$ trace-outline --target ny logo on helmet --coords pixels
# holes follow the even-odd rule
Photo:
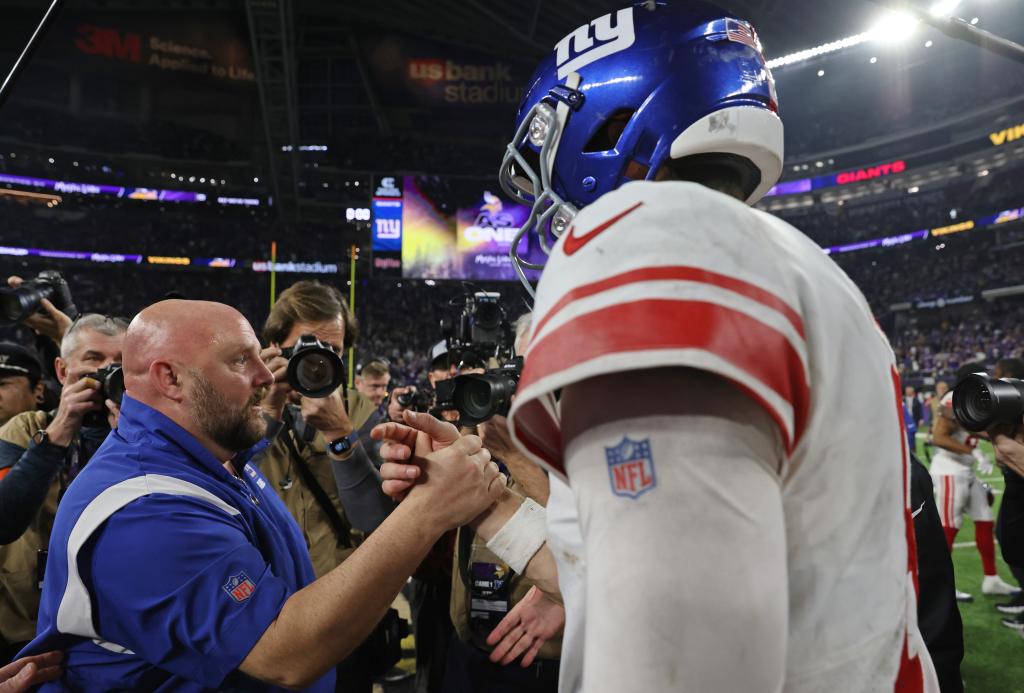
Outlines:
[[[591,63],[630,47],[635,41],[632,7],[616,11],[614,27],[612,23],[612,12],[579,27],[556,44],[556,63],[558,67],[557,77],[561,79]]]

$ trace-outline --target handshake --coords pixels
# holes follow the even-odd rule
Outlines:
[[[384,461],[381,467],[384,492],[395,499],[421,506],[426,518],[438,523],[446,530],[472,523],[505,496],[507,481],[478,435],[461,435],[455,426],[425,413],[406,411],[402,415],[404,423],[389,422],[378,425],[371,432],[372,439],[383,441],[379,454]]]

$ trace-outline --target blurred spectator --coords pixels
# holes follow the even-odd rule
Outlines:
[[[27,349],[17,344],[0,342],[0,426],[18,414],[37,408],[42,403],[44,391],[41,365],[35,355]]]

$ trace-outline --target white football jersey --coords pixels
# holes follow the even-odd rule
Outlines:
[[[916,556],[908,487],[908,456],[900,387],[892,352],[859,289],[811,240],[783,221],[699,185],[675,182],[634,182],[606,195],[583,210],[556,245],[540,281],[523,374],[510,418],[513,437],[534,460],[565,478],[556,390],[601,374],[680,365],[708,371],[729,380],[762,407],[776,423],[787,454],[780,476],[788,549],[789,613],[785,691],[938,691],[935,673],[916,624]]]
[[[972,454],[965,454],[957,453],[935,446],[930,469],[932,475],[944,475],[951,474],[972,476],[976,460]],[[954,432],[951,436],[956,442],[966,445],[976,444],[976,440],[969,432],[954,421]],[[951,391],[945,394],[940,402],[940,411],[952,412],[952,404],[953,392]]]

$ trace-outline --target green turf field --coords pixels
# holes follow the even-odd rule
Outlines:
[[[995,610],[994,605],[1008,598],[984,596],[981,592],[982,568],[977,549],[972,545],[954,547],[953,558],[957,589],[974,594],[975,602],[959,604],[964,626],[965,656],[962,665],[962,673],[968,693],[1024,693],[1024,640],[1015,632],[1001,625],[1000,619],[1006,617]],[[996,490],[996,512],[999,506],[1004,485],[1003,477],[998,468],[991,476],[980,476]],[[974,524],[969,518],[965,518],[963,526],[956,538],[956,544],[972,544],[974,537]],[[1002,559],[997,545],[997,569],[1003,579],[1013,584],[1012,576]],[[922,444],[923,436],[918,436],[918,456],[927,463]],[[991,447],[983,441],[986,451],[991,455]]]

